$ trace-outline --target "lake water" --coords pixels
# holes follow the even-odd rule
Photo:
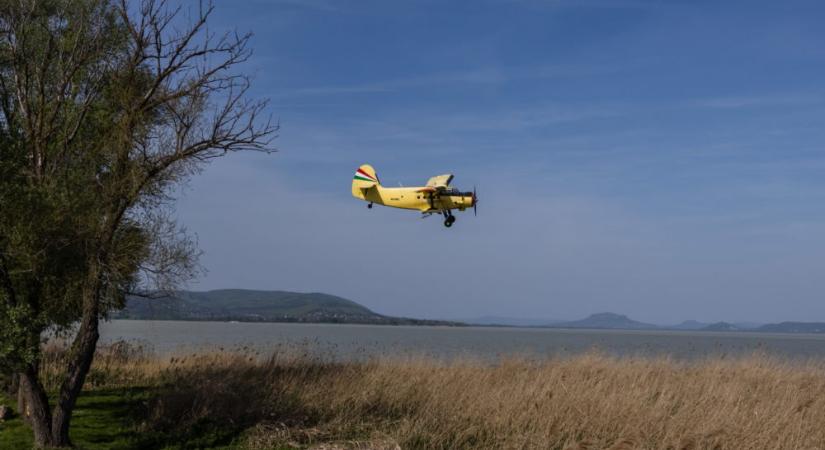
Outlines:
[[[472,357],[491,358],[514,355],[537,356],[563,356],[579,354],[596,349],[616,356],[653,356],[666,355],[681,359],[692,359],[710,356],[735,356],[761,352],[796,359],[825,358],[825,335],[667,331],[585,330],[480,327],[445,327],[309,324],[115,320],[103,324],[100,340],[104,343],[120,339],[140,341],[162,354],[175,354],[213,348],[229,349],[246,346],[267,354],[284,345],[298,345],[310,351],[340,359],[355,359],[376,356],[432,356],[440,358]]]

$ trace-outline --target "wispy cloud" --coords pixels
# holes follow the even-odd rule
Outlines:
[[[348,94],[364,94],[386,92],[438,85],[451,85],[455,84],[468,85],[502,84],[532,80],[578,77],[629,69],[632,65],[625,62],[621,67],[609,64],[580,66],[570,65],[513,66],[509,67],[499,66],[470,68],[458,70],[436,72],[395,79],[384,80],[352,85],[332,85],[303,87],[280,92],[275,95],[280,98],[302,96]]]
[[[775,106],[800,106],[820,104],[825,100],[821,92],[813,92],[811,93],[796,93],[774,94],[743,96],[722,96],[714,98],[709,98],[699,99],[690,103],[694,106],[715,109],[736,109]]]
[[[514,3],[526,5],[566,8],[599,8],[622,9],[656,8],[664,6],[668,6],[664,2],[648,0],[649,1],[641,0],[498,0],[504,3]]]
[[[272,0],[268,3],[283,6],[296,7],[300,8],[326,12],[336,12],[341,10],[340,4],[330,0]]]
[[[391,90],[386,86],[378,84],[373,85],[341,86],[321,86],[295,89],[286,94],[281,94],[280,97],[303,96],[327,95],[346,94],[373,93],[378,92],[385,92]]]

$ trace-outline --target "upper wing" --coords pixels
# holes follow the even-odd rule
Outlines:
[[[438,188],[442,189],[448,187],[450,183],[454,176],[451,174],[446,174],[442,175],[438,175],[433,177],[429,179],[426,185],[428,187]]]

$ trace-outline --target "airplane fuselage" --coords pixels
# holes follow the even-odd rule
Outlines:
[[[352,192],[357,197],[371,203],[397,208],[415,210],[423,212],[438,212],[446,210],[458,209],[462,211],[473,206],[473,196],[472,192],[447,191],[439,193],[426,192],[427,187],[384,187],[377,185],[367,189]]]

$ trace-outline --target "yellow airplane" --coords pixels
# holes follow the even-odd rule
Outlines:
[[[444,225],[450,228],[456,219],[451,210],[456,209],[463,211],[471,206],[476,214],[478,199],[475,189],[471,192],[463,192],[449,186],[453,178],[453,174],[438,175],[429,179],[425,187],[386,187],[382,186],[372,166],[368,165],[362,165],[356,170],[352,183],[352,196],[369,202],[367,207],[371,208],[375,204],[404,209],[418,210],[426,217],[433,214],[440,214],[444,216]]]

